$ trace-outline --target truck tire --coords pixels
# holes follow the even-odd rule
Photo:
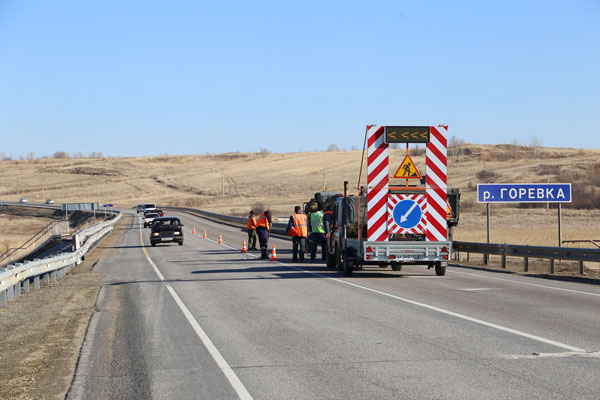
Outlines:
[[[402,266],[403,265],[399,264],[392,263],[391,265],[391,269],[394,271],[401,271],[402,267]]]
[[[388,264],[386,263],[380,263],[377,265],[381,268],[387,268]]]
[[[335,268],[336,266],[336,257],[335,253],[333,254],[326,253],[326,264],[327,268]]]
[[[350,261],[349,257],[347,256],[347,252],[348,251],[344,250],[343,263],[343,274],[348,277],[352,275],[354,267],[354,263]]]
[[[343,262],[342,255],[341,251],[338,246],[336,246],[335,251],[335,266],[338,271],[343,271]]]
[[[446,271],[446,265],[441,263],[442,262],[436,262],[435,265],[435,271],[437,276],[444,276]]]

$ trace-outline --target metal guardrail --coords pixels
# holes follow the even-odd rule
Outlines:
[[[465,242],[453,241],[453,249],[458,261],[460,261],[460,252],[484,254],[484,264],[487,265],[489,255],[497,255],[501,256],[501,264],[502,268],[506,268],[506,257],[523,257],[523,272],[528,272],[529,268],[529,258],[549,259],[548,274],[555,274],[555,260],[574,261],[578,261],[578,274],[584,275],[584,262],[600,262],[600,249],[573,248],[567,247],[551,247],[485,243]]]
[[[244,228],[246,227],[247,218],[241,217],[235,217],[218,214],[196,209],[191,208],[181,207],[161,206],[160,208],[164,210],[168,210],[177,211],[198,215],[218,222],[225,222],[232,225],[237,226]],[[270,233],[274,234],[287,236],[286,232],[287,224],[275,222],[271,224],[271,228]]]
[[[46,226],[20,246],[16,248],[12,248],[8,250],[0,256],[0,267],[21,259],[29,255],[50,240],[56,237],[61,237],[69,234],[69,222],[62,220],[60,221],[53,221]]]
[[[65,276],[68,271],[73,267],[81,263],[87,253],[98,241],[112,230],[114,225],[121,218],[122,213],[115,211],[118,215],[110,220],[90,226],[81,230],[75,234],[79,239],[79,244],[72,253],[63,253],[55,256],[23,263],[12,264],[0,269],[0,306],[4,306],[9,302],[20,296],[21,290],[25,293],[29,292],[31,280],[33,280],[33,289],[40,289],[40,277],[43,282],[55,281]]]

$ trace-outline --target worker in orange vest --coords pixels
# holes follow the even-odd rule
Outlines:
[[[272,218],[271,212],[267,209],[258,220],[256,224],[256,231],[260,245],[261,249],[261,259],[268,259],[267,249],[269,237]]]
[[[295,206],[295,214],[291,215],[287,228],[288,235],[292,237],[293,247],[293,262],[304,262],[304,255],[306,246],[306,242],[308,234],[308,230],[307,217],[301,211],[301,206]]]
[[[248,217],[247,221],[248,243],[248,250],[257,250],[256,245],[256,233],[257,223],[255,218],[255,214],[253,210],[251,210]]]

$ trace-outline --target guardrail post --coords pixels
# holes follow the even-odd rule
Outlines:
[[[56,282],[57,278],[56,280],[56,271],[51,271],[50,274],[50,281],[52,282]]]
[[[13,286],[14,290],[14,294],[15,298],[19,298],[21,293],[21,282],[18,282]]]
[[[2,290],[4,291],[0,291],[0,307],[5,307],[7,304],[6,291]]]
[[[49,283],[49,273],[46,273],[42,275],[42,279],[43,283]]]
[[[40,288],[40,279],[39,275],[34,277],[34,290],[39,290]]]
[[[29,292],[30,280],[31,279],[27,278],[23,281],[22,285],[23,289],[23,293],[27,293]]]
[[[486,253],[484,253],[483,256],[483,265],[488,265],[488,261],[489,255]]]
[[[504,270],[506,267],[506,256],[507,255],[503,254],[501,256],[501,266]]]
[[[7,301],[13,301],[14,299],[14,285],[13,287],[12,285],[8,287],[6,291],[7,295]]]
[[[578,261],[578,273],[581,275],[585,274],[584,273],[584,265],[583,261],[579,260],[581,261]]]
[[[549,274],[554,274],[555,270],[554,260],[555,262],[555,260],[551,258],[549,261]]]
[[[523,260],[523,272],[528,272],[528,258],[530,257],[524,257]]]

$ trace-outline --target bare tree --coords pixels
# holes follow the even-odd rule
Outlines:
[[[338,147],[336,144],[330,144],[327,149],[328,152],[336,151],[340,151],[339,145]]]
[[[62,159],[69,158],[69,154],[67,152],[63,151],[56,151],[53,156],[53,158],[58,159]]]

